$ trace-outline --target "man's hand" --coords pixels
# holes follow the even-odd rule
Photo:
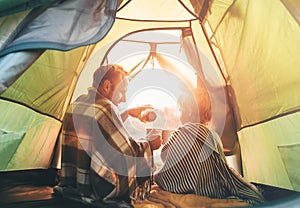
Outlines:
[[[162,142],[162,138],[161,135],[157,134],[148,134],[147,136],[146,134],[146,138],[150,143],[151,149],[154,150],[159,149],[162,144],[163,140]]]
[[[141,106],[128,109],[124,112],[121,115],[124,122],[128,117],[129,115],[133,117],[137,118],[141,121],[145,123],[146,122],[152,121],[155,120],[156,116],[157,115],[153,112],[151,113],[155,114],[155,118],[153,115],[150,119],[149,116],[149,114],[144,114],[143,112],[147,110],[153,110],[154,108],[150,105],[143,105],[145,106]]]

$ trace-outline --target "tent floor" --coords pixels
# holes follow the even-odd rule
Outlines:
[[[53,192],[52,187],[58,182],[57,173],[57,169],[50,169],[46,170],[30,170],[24,171],[4,172],[0,172],[0,208],[23,208],[27,207],[50,208],[63,208],[70,207],[74,208],[91,207],[86,205],[85,205],[71,201],[64,200],[53,196]],[[297,192],[278,188],[260,184],[255,184],[262,190],[265,197],[268,201],[265,205],[268,207],[272,206],[277,207],[282,203],[290,202],[296,199],[297,203],[299,203],[300,196],[300,192]],[[263,205],[258,207],[264,207]]]

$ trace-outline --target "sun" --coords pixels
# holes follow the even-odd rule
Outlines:
[[[149,104],[156,108],[161,109],[165,107],[177,105],[177,100],[179,96],[184,92],[182,91],[188,90],[188,87],[184,81],[177,75],[169,71],[164,70],[160,68],[153,68],[149,67],[145,68],[140,72],[132,79],[130,80],[127,91],[127,106],[132,107],[144,105]]]

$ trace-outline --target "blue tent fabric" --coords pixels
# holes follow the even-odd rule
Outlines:
[[[113,25],[118,4],[118,0],[103,0],[99,1],[91,0],[67,0],[58,4],[54,4],[41,13],[39,8],[33,9],[26,17],[33,21],[29,21],[23,20],[30,23],[22,25],[22,28],[17,27],[18,29],[14,38],[5,44],[0,52],[0,56],[13,52],[32,49],[50,49],[66,51],[78,47],[95,43],[101,40],[107,33]]]
[[[0,17],[14,14],[15,13],[20,12],[38,7],[47,4],[52,3],[59,0],[12,0],[1,0],[0,3]]]

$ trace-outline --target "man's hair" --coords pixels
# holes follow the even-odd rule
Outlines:
[[[93,75],[93,87],[98,88],[101,83],[106,80],[112,81],[116,75],[120,75],[120,74],[125,77],[127,74],[127,73],[122,66],[115,64],[109,64],[105,65],[101,65],[98,69],[97,68]]]

